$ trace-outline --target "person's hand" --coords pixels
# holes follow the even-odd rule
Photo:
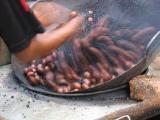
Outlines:
[[[68,12],[68,15],[67,15],[69,19],[68,22],[64,22],[62,25],[55,29],[53,29],[49,31],[47,31],[41,34],[37,34],[31,41],[30,45],[25,49],[23,51],[16,53],[17,58],[24,63],[30,62],[31,61],[37,58],[37,57],[41,57],[56,49],[67,40],[72,37],[75,33],[79,31],[82,24],[83,18],[83,17],[79,15],[73,14],[73,12],[72,11],[70,15]],[[55,21],[59,18],[49,18],[50,15],[47,16],[49,17],[44,17],[45,19],[41,21],[45,26],[46,27],[47,27],[53,23],[49,22],[50,21]],[[47,20],[47,24],[45,23]]]

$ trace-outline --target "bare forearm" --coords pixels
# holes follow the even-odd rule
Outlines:
[[[34,59],[38,57],[44,56],[44,55],[48,54],[52,50],[57,49],[60,45],[64,43],[64,41],[71,37],[76,32],[77,32],[80,26],[82,21],[82,17],[79,16],[71,20],[66,24],[61,27],[61,28],[51,31],[41,34],[39,34],[33,38],[29,46],[24,50],[16,54],[16,55],[19,59],[25,63],[29,62]]]

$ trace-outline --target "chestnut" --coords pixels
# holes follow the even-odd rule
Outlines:
[[[122,74],[125,72],[122,68],[118,67],[114,69],[116,70],[115,71],[117,75],[121,75]]]
[[[27,77],[34,76],[34,72],[31,71],[27,73]]]
[[[58,87],[57,92],[59,93],[63,93],[63,88],[62,87]]]
[[[84,78],[91,78],[91,76],[90,72],[86,71],[88,72],[84,72]]]
[[[93,17],[88,17],[88,22],[93,22]]]
[[[31,70],[35,73],[37,71],[36,68],[34,68]]]
[[[49,72],[50,71],[50,67],[49,66],[45,66],[44,69],[45,72]]]
[[[54,69],[55,65],[54,63],[50,63],[49,66],[52,70]]]
[[[38,64],[37,67],[37,71],[40,73],[44,73],[44,68],[43,64]]]
[[[34,76],[39,76],[37,72],[36,73],[35,71]]]
[[[54,81],[52,80],[54,80],[54,76],[53,72],[47,72],[45,76],[46,80]]]
[[[73,89],[72,92],[78,92],[80,90],[78,89]]]
[[[67,93],[71,90],[69,88],[65,86],[64,88],[63,86],[63,93]]]
[[[89,85],[91,85],[91,81],[88,79],[84,79],[84,84],[91,86]]]
[[[36,65],[35,64],[31,64],[31,68],[34,69],[36,68]]]
[[[81,84],[77,82],[74,82],[73,84],[73,88],[76,89],[80,90],[81,88]]]
[[[42,60],[42,64],[45,65],[46,63],[46,59],[44,57]]]
[[[34,85],[34,86],[39,84],[39,83],[35,77],[33,76],[29,76],[29,79],[32,85]]]
[[[89,89],[90,87],[90,86],[84,83],[83,85],[82,83],[82,89]]]
[[[36,75],[35,78],[37,81],[40,81],[40,76]]]

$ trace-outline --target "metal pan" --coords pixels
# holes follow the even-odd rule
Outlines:
[[[15,75],[21,85],[33,91],[48,95],[59,96],[82,96],[93,95],[101,93],[106,93],[115,91],[126,87],[130,79],[140,74],[146,69],[147,69],[148,65],[150,64],[157,54],[159,50],[160,42],[160,30],[152,39],[149,43],[146,49],[146,53],[144,57],[132,68],[128,70],[123,74],[117,77],[110,81],[106,82],[102,85],[99,85],[95,87],[86,90],[80,91],[82,92],[64,94],[57,93],[45,88],[45,87],[36,86],[34,87],[30,85],[28,81],[24,75],[23,70],[25,66],[19,62],[18,61],[13,55],[12,58],[12,67]]]
[[[13,55],[12,60],[12,64],[13,70],[17,79],[18,79],[20,84],[29,89],[43,94],[57,96],[81,96],[92,95],[107,92],[105,93],[110,92],[118,90],[126,87],[130,79],[142,73],[149,65],[155,57],[155,56],[159,50],[160,42],[160,31],[158,31],[150,41],[147,46],[146,49],[145,54],[141,60],[132,68],[128,70],[123,74],[115,78],[110,81],[105,82],[103,85],[99,85],[95,87],[85,90],[78,92],[71,93],[65,94],[61,94],[54,92],[47,88],[42,86],[34,86],[36,87],[31,86],[26,78],[23,73],[23,70],[26,65],[21,64]],[[107,10],[111,10],[113,17],[119,16],[121,15],[122,16],[114,19],[118,19],[122,20],[127,18],[124,17],[128,17],[131,15],[135,17],[133,18],[138,19],[138,20],[137,24],[140,25],[144,23],[144,24],[153,25],[159,30],[160,28],[160,22],[159,24],[160,18],[158,17],[157,17],[159,9],[158,0],[153,1],[137,0],[134,2],[131,0],[126,0],[129,2],[125,2],[124,0],[93,0],[96,5],[99,4],[98,6],[102,6],[102,10],[104,8],[107,12]],[[120,5],[119,9],[114,9],[117,5],[118,2],[119,7]],[[63,3],[66,1],[62,0],[57,1]],[[122,9],[123,13],[118,12]],[[78,1],[82,1],[81,0],[77,0],[78,4],[79,3]],[[108,4],[107,7],[103,5]],[[67,1],[67,2],[71,1],[74,2],[71,0]],[[112,3],[117,3],[114,5]],[[135,6],[131,4],[136,4]],[[136,10],[139,9],[138,11],[133,11]],[[80,6],[82,6],[85,4],[81,3],[84,4]],[[76,3],[75,6],[77,6]],[[146,21],[147,18],[147,23]]]

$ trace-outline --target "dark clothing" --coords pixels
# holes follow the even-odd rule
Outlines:
[[[4,41],[7,45],[10,51],[10,52],[15,53],[20,51],[28,47],[29,43],[30,43],[31,39],[35,34],[44,32],[44,30],[40,23],[39,22],[34,16],[32,12],[30,11],[29,7],[25,1],[26,0],[0,0],[0,35],[4,40]]]

